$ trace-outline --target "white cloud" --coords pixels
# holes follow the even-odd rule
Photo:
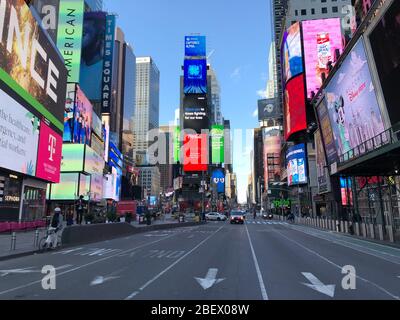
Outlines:
[[[258,117],[258,108],[256,108],[252,114],[253,117],[256,118]]]
[[[259,91],[258,89],[257,94],[260,98],[265,99],[267,98],[267,91],[262,89],[260,90]]]
[[[236,67],[233,72],[232,72],[230,76],[232,80],[233,79],[240,79],[241,75],[241,67]]]

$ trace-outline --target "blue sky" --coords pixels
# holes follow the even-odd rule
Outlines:
[[[174,118],[174,110],[179,107],[179,77],[182,73],[181,68],[184,56],[184,36],[194,33],[207,36],[207,54],[214,52],[209,61],[216,72],[221,88],[222,111],[225,118],[231,120],[232,129],[249,129],[258,126],[258,120],[253,114],[257,107],[258,91],[265,90],[268,71],[268,51],[271,40],[269,0],[240,1],[224,0],[204,0],[196,3],[196,7],[190,8],[190,2],[181,0],[151,0],[143,1],[121,0],[105,0],[105,10],[118,14],[117,23],[125,33],[126,41],[133,45],[136,56],[152,56],[160,71],[160,124],[167,124]],[[238,150],[234,150],[234,169],[238,176],[239,194],[242,201],[246,194],[247,177],[250,169],[249,149],[244,145],[245,155]]]

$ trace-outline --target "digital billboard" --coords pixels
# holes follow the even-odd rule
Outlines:
[[[190,57],[205,57],[206,55],[206,37],[204,36],[186,36],[185,39],[185,56]]]
[[[107,15],[106,18],[105,36],[104,47],[103,65],[102,76],[102,90],[101,94],[102,106],[102,113],[111,113],[112,84],[113,72],[113,64],[114,46],[116,26],[116,17],[113,15]]]
[[[307,184],[308,180],[307,174],[306,159],[306,155],[305,144],[299,144],[288,149],[286,156],[287,171],[288,181],[288,186],[303,184]]]
[[[77,200],[81,194],[83,195],[85,200],[88,200],[88,194],[90,190],[90,177],[82,174],[76,173],[61,173],[60,180],[59,184],[52,184],[51,187],[50,200],[66,201]]]
[[[40,133],[38,153],[36,175],[37,177],[53,183],[58,183],[60,179],[60,174],[62,154],[62,137],[47,125],[45,121],[42,121],[40,127]]]
[[[207,64],[205,58],[200,60],[184,60],[184,94],[207,94]]]
[[[98,174],[102,175],[103,173],[104,168],[105,164],[104,159],[99,155],[91,148],[87,146],[86,145],[85,158],[85,162],[84,171],[89,174]]]
[[[212,163],[215,164],[219,164],[224,163],[224,150],[225,152],[224,141],[225,136],[224,133],[224,126],[222,125],[215,125],[211,126],[211,141]]]
[[[181,141],[181,131],[179,126],[177,126],[174,128],[173,139],[173,145],[174,161],[175,163],[180,162]]]
[[[383,141],[375,141],[375,144],[370,140],[383,132],[385,127],[377,100],[374,84],[372,80],[365,51],[363,42],[361,38],[352,49],[326,88],[326,96],[327,106],[336,146],[339,156],[346,154],[345,161],[353,157],[351,150],[369,140],[367,146],[369,150],[379,146]],[[365,152],[364,146],[358,150],[361,153]]]
[[[351,178],[345,178],[341,177],[340,180],[341,193],[342,203],[343,206],[352,206],[353,204],[352,185],[352,183]]]
[[[68,84],[67,87],[66,99],[64,113],[64,124],[63,141],[66,142],[73,142],[74,120],[75,105],[76,85],[74,84]]]
[[[295,133],[305,130],[307,128],[306,115],[305,95],[304,84],[304,75],[302,74],[292,79],[286,84],[286,87],[284,93],[284,119],[285,139],[289,140],[291,136]]]
[[[269,182],[280,181],[281,172],[280,163],[280,157],[282,145],[282,139],[280,127],[270,127],[266,128],[263,128],[263,153],[264,181]]]
[[[321,133],[318,129],[315,133],[316,158],[317,170],[318,190],[318,194],[322,194],[325,193],[330,192],[330,186],[329,173],[327,169],[327,165],[325,156],[324,149],[322,142]]]
[[[282,45],[282,72],[283,86],[285,86],[285,83],[293,77],[302,73],[303,73],[303,60],[301,40],[300,23],[298,22],[288,28],[288,29],[284,34]]]
[[[209,129],[209,123],[207,103],[207,97],[204,95],[191,95],[189,96],[185,96],[183,102],[183,109],[184,129],[191,129],[197,132],[197,133],[201,133],[202,129]]]
[[[82,172],[84,168],[84,161],[85,145],[81,144],[63,144],[62,151],[61,172]]]
[[[60,0],[34,0],[30,2],[36,10],[40,17],[42,21],[42,26],[47,32],[55,44],[57,43],[58,16],[59,12],[59,4]]]
[[[400,111],[398,107],[398,104],[400,100],[400,92],[398,84],[400,77],[400,1],[393,1],[390,6],[384,14],[380,21],[373,30],[369,36],[371,46],[383,93],[386,103],[386,107],[392,126],[400,122]]]
[[[312,91],[316,94],[322,85],[321,76],[324,72],[327,78],[329,72],[328,63],[334,63],[336,49],[341,54],[343,50],[341,27],[341,18],[334,18],[332,19],[310,20],[302,22],[304,56],[306,75],[307,97],[312,99]]]
[[[59,6],[58,32],[57,37],[57,46],[65,61],[65,65],[67,70],[68,82],[73,83],[79,83],[82,40],[84,9],[84,0],[60,0]]]
[[[102,128],[102,122],[98,115],[97,114],[93,112],[92,115],[92,125],[93,133],[95,133],[96,134],[98,138],[103,139]]]
[[[278,107],[276,99],[260,99],[262,100],[258,100],[258,115],[259,121],[261,121],[271,119],[281,118],[282,116],[282,112],[280,108]]]
[[[80,86],[90,100],[101,101],[102,95],[102,82],[104,50],[106,22],[106,12],[85,12],[84,16],[82,46],[81,67],[80,78]]]
[[[183,147],[184,159],[183,168],[185,172],[196,172],[207,171],[208,167],[208,134],[189,134],[184,136],[184,142]]]
[[[92,105],[81,89],[77,86],[75,101],[74,124],[74,129],[73,142],[75,143],[91,145],[91,133],[93,113],[93,109]]]
[[[0,88],[0,166],[7,169],[32,176],[35,176],[36,172],[37,157],[39,137],[40,120]]]
[[[0,32],[3,36],[0,40],[0,79],[4,82],[33,108],[50,121],[61,133],[63,129],[63,116],[67,79],[67,75],[63,60],[59,53],[37,21],[24,0],[4,0],[0,9],[3,23],[0,23]]]
[[[329,165],[334,164],[332,163],[338,162],[338,156],[334,137],[327,107],[326,99],[324,98],[319,104],[316,109],[319,122],[319,127],[321,131],[321,136],[323,140],[326,156]]]
[[[212,182],[216,187],[217,194],[218,193],[225,193],[225,175],[223,171],[221,170],[214,170],[211,177],[212,181]]]

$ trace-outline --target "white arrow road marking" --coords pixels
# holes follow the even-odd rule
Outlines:
[[[149,234],[145,235],[145,237],[164,237],[170,235],[168,234]]]
[[[325,285],[311,273],[307,273],[303,272],[303,276],[307,278],[311,283],[312,284],[302,283],[306,286],[321,293],[333,298],[335,294],[335,285]]]
[[[217,278],[218,269],[214,268],[210,268],[207,273],[206,277],[205,278],[201,278],[195,277],[196,281],[201,285],[204,290],[206,290],[219,283],[225,280],[225,278],[221,279],[217,279],[216,276]]]
[[[91,282],[90,286],[93,286],[100,285],[108,281],[109,281],[120,278],[119,276],[112,276],[108,277],[98,276]]]
[[[31,270],[35,267],[28,267],[26,268],[16,269],[4,270],[0,270],[1,277],[4,277],[10,274],[20,274],[37,273],[42,271],[36,270]]]

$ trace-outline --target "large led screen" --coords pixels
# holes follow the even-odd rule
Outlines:
[[[73,83],[79,83],[81,53],[82,37],[84,10],[84,0],[60,0],[57,42],[57,46],[59,49],[61,54],[64,58],[68,76],[68,82]]]
[[[224,162],[224,150],[225,152],[224,143],[224,137],[225,139],[224,130],[224,126],[222,125],[213,125],[211,128],[211,143],[212,159],[212,163],[215,164],[220,164]]]
[[[67,87],[66,99],[64,113],[64,124],[63,141],[66,142],[73,142],[74,118],[75,105],[76,85],[74,84],[68,84]]]
[[[330,191],[329,175],[328,173],[327,166],[321,134],[320,130],[317,130],[314,136],[315,137],[316,155],[317,172],[318,188],[318,194],[321,194],[326,193]]]
[[[77,144],[64,144],[62,150],[61,172],[82,172],[84,168],[84,159],[85,145]]]
[[[184,136],[183,153],[184,151],[184,164],[183,168],[185,172],[192,172],[207,171],[208,167],[208,138],[207,134],[191,134]]]
[[[77,86],[76,96],[75,101],[74,124],[74,129],[73,142],[75,143],[91,145],[91,135],[92,125],[93,109],[92,105],[81,89]]]
[[[86,12],[84,16],[83,32],[82,47],[81,67],[80,78],[80,86],[90,100],[100,101],[101,100],[103,73],[104,48],[106,23],[106,13],[102,12]]]
[[[32,107],[54,124],[61,133],[63,129],[63,115],[67,78],[67,73],[63,60],[45,31],[41,28],[24,0],[3,0],[0,6],[0,32],[2,36],[0,43],[0,79],[3,81]]]
[[[184,94],[207,94],[207,64],[205,58],[200,60],[184,60]]]
[[[266,183],[269,182],[280,181],[281,171],[280,162],[280,158],[282,142],[282,136],[281,138],[279,127],[277,128],[267,128],[263,129],[263,139],[264,143],[263,152],[264,176],[264,180]]]
[[[286,156],[287,169],[288,183],[289,186],[302,184],[306,184],[308,181],[307,175],[306,156],[305,144],[299,144],[288,149]]]
[[[345,155],[344,160],[348,160],[355,156],[351,150],[367,141],[368,143],[356,151],[363,154],[365,148],[372,149],[382,144],[382,139],[372,141],[373,138],[382,133],[385,129],[380,109],[377,100],[374,84],[372,80],[362,39],[360,39],[356,44],[344,61],[339,69],[326,88],[326,100],[337,151],[339,156]]]
[[[285,85],[286,82],[293,77],[303,72],[302,50],[301,41],[300,23],[298,22],[294,24],[285,32],[282,45],[282,68],[283,84]]]
[[[213,171],[211,179],[213,184],[216,186],[216,192],[220,194],[225,193],[225,175],[223,171],[218,169]]]
[[[395,0],[391,5],[375,28],[372,32],[369,37],[381,85],[385,99],[388,113],[392,126],[400,122],[400,109],[399,109],[400,93],[399,87],[400,71],[400,1]]]
[[[40,120],[6,93],[0,89],[0,166],[7,169],[32,176],[36,175],[36,168],[38,147]]]
[[[185,56],[192,57],[205,57],[206,55],[206,37],[204,36],[186,36],[185,39]]]
[[[284,117],[285,127],[284,125],[285,133],[285,139],[288,140],[293,134],[301,131],[307,129],[306,116],[305,94],[304,85],[304,75],[302,74],[288,81],[285,90],[284,101],[285,119]]]
[[[328,63],[334,63],[335,53],[337,49],[341,55],[343,50],[341,28],[341,23],[339,18],[332,18],[334,19],[311,20],[302,22],[303,39],[304,55],[306,74],[307,97],[312,99],[312,91],[316,94],[321,87],[322,83],[321,77],[324,72],[327,77],[329,73]]]
[[[282,108],[278,107],[276,99],[260,99],[262,100],[258,100],[258,117],[259,121],[263,121],[265,120],[281,118],[282,116]]]
[[[201,133],[202,129],[209,129],[209,122],[207,104],[207,97],[203,95],[190,95],[184,97],[183,105],[184,109],[183,111],[184,113],[183,117],[184,119],[184,129],[191,129],[197,132],[197,133]]]
[[[85,200],[88,200],[88,196],[90,188],[90,176],[86,176],[82,174],[76,173],[61,173],[60,182],[57,184],[52,184],[51,187],[50,200],[66,201],[71,200],[77,200],[81,194],[83,195]]]

